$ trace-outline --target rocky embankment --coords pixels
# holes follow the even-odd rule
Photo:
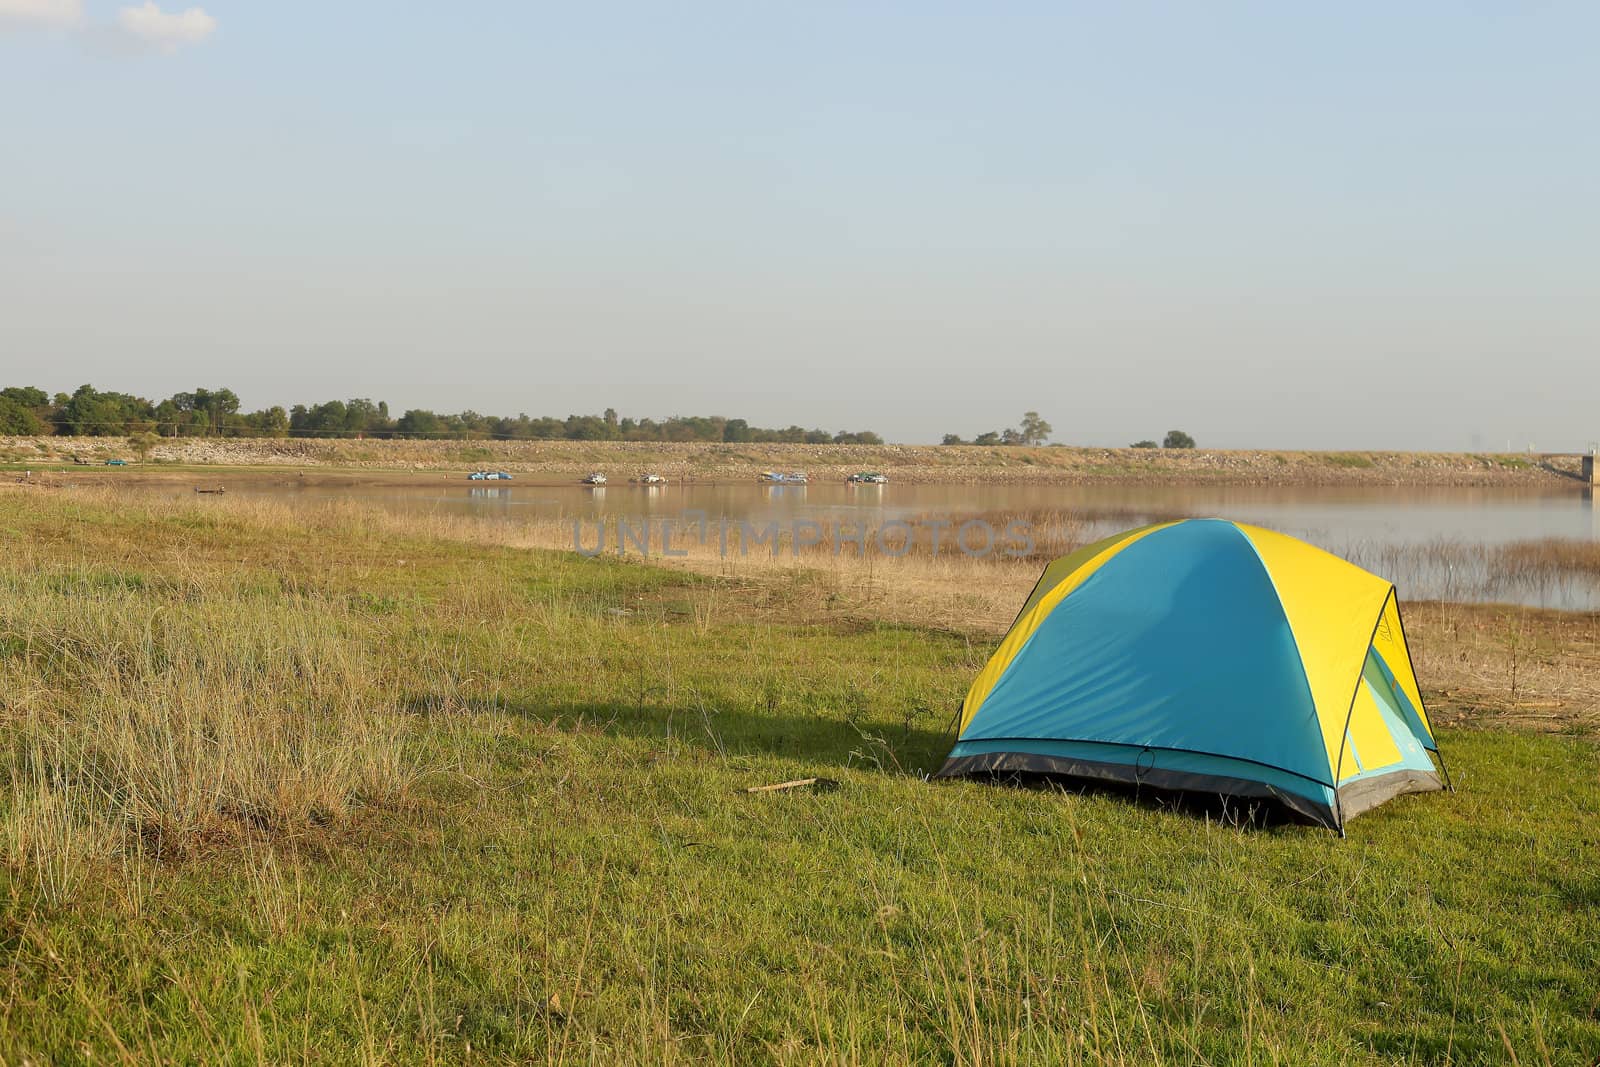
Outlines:
[[[286,472],[390,480],[491,467],[536,480],[565,481],[601,469],[616,483],[652,471],[675,481],[745,481],[767,470],[805,470],[815,480],[841,479],[855,470],[880,470],[899,483],[1080,484],[1084,483],[1290,485],[1546,486],[1577,485],[1577,459],[1542,460],[1524,455],[1392,452],[1336,452],[1116,449],[1053,446],[1036,448],[914,445],[806,445],[551,441],[424,441],[179,438],[159,441],[141,458],[125,438],[0,438],[0,464],[50,471],[148,477],[179,467],[213,467],[280,475]],[[129,460],[129,469],[104,467],[110,458]]]

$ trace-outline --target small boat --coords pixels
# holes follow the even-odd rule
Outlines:
[[[783,472],[765,471],[760,476],[761,481],[772,484],[807,484],[807,476],[802,472]]]
[[[592,486],[604,486],[607,482],[606,476],[600,472],[594,472],[581,480],[581,484]]]
[[[887,484],[888,480],[887,476],[878,472],[858,472],[847,476],[847,482],[853,484],[872,484],[876,485]]]
[[[202,488],[197,486],[194,491],[199,494],[210,494],[215,495],[222,494],[226,491],[224,487],[208,488]]]
[[[667,484],[668,480],[666,477],[655,473],[647,473],[634,480],[639,484],[649,486],[659,486]]]
[[[484,471],[480,470],[471,473],[467,476],[469,480],[479,481],[490,480],[513,480],[513,476],[509,473],[502,471]]]

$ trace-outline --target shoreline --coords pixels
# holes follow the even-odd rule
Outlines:
[[[564,521],[552,520],[505,526],[460,516],[394,514],[361,502],[331,504],[316,512],[295,512],[276,500],[245,495],[217,500],[221,513],[184,492],[175,499],[121,498],[113,491],[91,488],[81,501],[88,506],[114,509],[122,521],[135,522],[172,514],[228,514],[239,521],[297,537],[321,538],[359,528],[363,537],[398,538],[413,544],[457,545],[477,558],[503,550],[534,553],[571,563],[621,566],[619,573],[672,575],[693,581],[711,605],[738,609],[747,621],[768,624],[883,624],[957,635],[979,647],[995,643],[1005,634],[1038,578],[1043,563],[1036,557],[1013,560],[916,555],[895,558],[893,566],[872,556],[835,555],[820,545],[813,554],[726,554],[689,539],[681,545],[682,555],[666,555],[664,542],[648,556],[605,552],[596,560],[582,560],[572,551]],[[1466,598],[1405,598],[1403,608],[1413,653],[1434,715],[1452,726],[1479,726],[1497,722],[1548,732],[1592,734],[1599,729],[1600,611]],[[16,494],[20,514],[48,504],[54,494]],[[100,563],[130,562],[117,545],[103,541]],[[230,553],[190,564],[230,568],[241,561]],[[1051,550],[1059,556],[1077,546],[1069,541]],[[384,566],[406,567],[411,553]],[[0,500],[15,486],[0,480]],[[101,541],[104,531],[87,535]]]
[[[1420,487],[1585,489],[1575,457],[1548,460],[1526,455],[1371,451],[1327,452],[1247,450],[915,445],[774,445],[656,442],[343,440],[247,438],[183,438],[163,440],[140,462],[125,437],[0,438],[0,480],[13,481],[30,469],[35,480],[65,484],[165,484],[224,478],[251,483],[332,487],[435,485],[442,480],[463,481],[472,469],[502,469],[516,476],[514,484],[542,486],[571,485],[592,471],[603,470],[616,488],[647,472],[662,474],[670,483],[735,484],[755,481],[763,470],[804,470],[814,483],[839,482],[858,470],[877,470],[901,484],[1110,485],[1213,485],[1275,487]],[[126,468],[103,465],[113,457],[128,461]]]

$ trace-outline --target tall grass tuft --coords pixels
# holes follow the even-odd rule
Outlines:
[[[8,778],[8,809],[0,830],[0,840],[12,865],[33,880],[41,904],[54,910],[73,901],[93,867],[116,849],[117,831],[82,791],[73,787],[74,774],[67,755],[44,738],[35,738],[18,753]]]
[[[195,576],[180,582],[130,582],[89,570],[45,568],[0,573],[0,717],[9,728],[9,786],[3,818],[7,860],[33,872],[43,897],[56,903],[70,899],[82,861],[114,851],[107,841],[132,835],[156,858],[203,844],[336,822],[361,803],[382,803],[403,794],[414,773],[404,742],[403,723],[361,642],[345,633],[337,605],[302,597],[262,597],[219,577]]]

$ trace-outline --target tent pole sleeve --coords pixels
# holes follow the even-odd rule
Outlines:
[[[1006,632],[1008,634],[1014,629],[1021,620],[1034,596],[1038,591],[1049,571],[1050,563],[1047,563],[1041,572],[1024,603]]]
[[[1443,773],[1447,790],[1453,794],[1455,791],[1452,779],[1445,760],[1441,751],[1436,748],[1432,754],[1438,759],[1439,766]]]
[[[940,737],[940,744],[942,746],[946,737],[950,736],[956,728],[961,716],[965,703],[964,699],[956,703],[955,709],[950,719]]]

